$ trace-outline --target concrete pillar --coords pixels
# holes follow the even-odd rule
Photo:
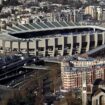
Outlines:
[[[36,38],[34,44],[35,42],[35,48],[34,53],[35,51],[35,55],[36,57],[37,47],[37,41]]]
[[[88,34],[87,33],[86,38],[87,43],[86,52],[89,51],[90,47],[90,35]]]
[[[13,44],[11,40],[10,42],[10,51],[11,53],[13,49],[12,48],[12,44]]]
[[[35,56],[35,41],[33,39],[34,46],[33,44],[33,49],[34,49],[33,53]]]
[[[94,37],[95,41],[95,49],[97,47],[98,41],[98,34],[96,32],[94,36],[95,38]]]
[[[77,39],[79,43],[78,53],[81,53],[82,43],[82,35],[78,35],[77,38]]]
[[[64,54],[64,37],[62,37],[62,49],[61,56],[65,55]]]
[[[69,55],[72,55],[73,49],[73,35],[71,35],[67,38],[70,38],[71,47]]]
[[[105,44],[105,33],[103,31],[102,36],[102,44]]]
[[[93,28],[94,33],[95,32],[95,28]]]
[[[18,41],[18,50],[20,53],[20,41]]]
[[[27,42],[27,55],[29,55],[29,39]]]
[[[5,44],[5,40],[2,40],[2,41],[3,53],[5,54],[6,53]]]
[[[51,39],[53,40],[53,57],[55,54],[55,38]]]
[[[46,56],[46,39],[42,39],[44,40],[44,56]]]
[[[35,44],[34,49],[34,53],[36,57],[36,40],[34,42]]]

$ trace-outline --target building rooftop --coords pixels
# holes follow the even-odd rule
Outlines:
[[[78,72],[82,71],[80,72],[85,71],[89,71],[93,69],[86,67],[71,67],[65,66],[64,68],[64,72]]]

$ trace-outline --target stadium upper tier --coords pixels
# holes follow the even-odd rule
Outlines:
[[[85,53],[91,50],[97,52],[97,50],[101,50],[96,48],[98,47],[105,44],[105,28],[98,26],[86,25],[88,26],[77,25],[71,22],[72,23],[63,22],[65,21],[57,22],[59,21],[47,22],[49,21],[45,22],[40,21],[40,22],[31,23],[25,24],[12,25],[11,27],[9,26],[6,27],[6,29],[2,29],[0,33],[0,51],[4,53],[7,52],[17,51],[33,55],[44,56],[53,56],[62,55],[60,56],[67,55],[72,55],[76,53],[82,54],[80,53]],[[102,49],[104,48],[102,47],[101,47]],[[97,49],[94,50],[93,49]]]
[[[57,22],[59,21],[47,22],[49,21],[45,22],[40,21],[40,22],[31,23],[25,24],[12,25],[11,27],[9,26],[8,25],[6,29],[2,29],[2,31],[8,33],[10,35],[20,38],[28,38],[44,36],[48,35],[61,34],[68,34],[68,33],[73,35],[81,33],[79,34],[83,33],[82,34],[86,32],[91,33],[94,31],[94,32],[99,31],[97,32],[102,31],[100,32],[105,31],[105,28],[97,26],[93,26],[89,25],[85,26],[77,25],[71,22],[72,23],[68,23],[64,21]]]

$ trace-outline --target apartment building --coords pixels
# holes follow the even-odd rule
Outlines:
[[[96,67],[98,66],[94,67],[70,67],[69,63],[70,64],[67,60],[65,63],[65,61],[61,63],[61,72],[62,82],[62,86],[64,90],[69,90],[77,88],[81,89],[83,88],[83,84],[84,82],[82,81],[86,81],[86,91],[88,88],[92,88],[92,85],[96,79],[100,78],[104,80],[105,78],[105,71],[104,66]],[[84,73],[86,74],[85,79],[83,79],[84,77]]]

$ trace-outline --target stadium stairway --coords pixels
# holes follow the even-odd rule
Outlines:
[[[95,53],[105,48],[105,44],[103,45],[102,45],[98,47],[87,52],[87,55],[90,55]]]

